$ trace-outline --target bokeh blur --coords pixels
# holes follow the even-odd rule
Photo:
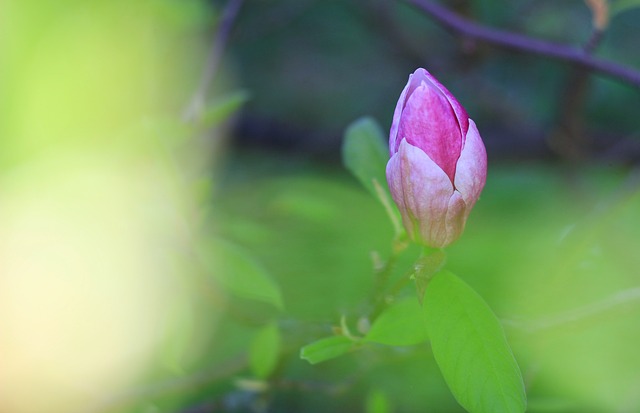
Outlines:
[[[477,290],[501,320],[526,382],[530,412],[640,412],[640,357],[635,346],[640,339],[640,172],[640,124],[635,112],[640,105],[640,88],[545,56],[508,51],[443,30],[432,17],[400,0],[93,0],[7,0],[0,6],[0,413],[117,412],[463,412],[447,388],[427,344],[399,348],[370,344],[342,357],[313,366],[298,357],[302,346],[336,331],[342,319],[353,332],[365,331],[376,264],[391,256],[393,228],[383,208],[340,163],[343,132],[358,117],[373,116],[387,131],[398,96],[410,72],[424,66],[449,88],[474,119],[488,148],[488,182],[460,240],[448,249],[447,267]],[[606,8],[606,25],[592,54],[640,70],[640,1],[441,0],[436,3],[481,24],[581,48],[594,37],[594,3]],[[410,246],[398,259],[391,277],[400,278],[417,258],[418,249]]]

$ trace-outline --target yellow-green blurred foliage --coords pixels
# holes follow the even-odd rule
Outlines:
[[[189,344],[206,337],[206,329],[195,338],[193,328],[193,272],[191,259],[198,237],[193,228],[199,212],[191,184],[181,171],[181,160],[206,167],[206,152],[182,150],[184,157],[175,159],[169,149],[176,134],[165,125],[180,129],[179,121],[158,122],[166,113],[178,115],[194,83],[195,58],[202,53],[196,38],[185,28],[194,21],[188,16],[201,2],[160,0],[50,1],[9,0],[0,6],[0,247],[0,409],[3,413],[83,411],[125,388],[160,362],[176,372],[188,365]],[[215,314],[208,314],[208,325],[213,325]]]

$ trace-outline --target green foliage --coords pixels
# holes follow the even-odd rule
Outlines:
[[[369,393],[366,400],[365,411],[367,413],[387,413],[391,412],[390,402],[386,394],[378,390]]]
[[[616,15],[632,9],[640,7],[640,0],[613,0],[611,2],[610,11],[612,17]]]
[[[373,181],[377,181],[382,186],[386,181],[385,169],[389,156],[383,133],[377,122],[371,118],[365,117],[354,121],[346,130],[343,142],[342,153],[344,166],[377,198],[378,192],[375,187]]]
[[[542,320],[636,286],[640,256],[626,253],[638,240],[640,196],[624,197],[603,212],[603,201],[611,200],[612,187],[624,179],[623,172],[595,170],[578,178],[588,191],[579,193],[572,180],[563,180],[566,170],[545,165],[509,166],[493,165],[486,190],[471,215],[464,236],[447,250],[447,267],[464,278],[501,316],[522,321],[522,328],[507,323],[510,342],[524,374],[537,373],[528,394],[530,411],[610,411],[635,409],[637,401],[631,386],[640,383],[636,353],[638,305],[630,302],[609,313],[549,330],[530,330]],[[392,233],[380,223],[385,219],[378,205],[363,191],[354,188],[347,176],[323,169],[295,169],[296,174],[282,175],[299,161],[282,156],[278,158],[239,158],[235,171],[250,164],[251,169],[235,174],[215,206],[224,211],[216,225],[226,237],[246,248],[277,279],[286,299],[286,317],[295,323],[285,331],[288,345],[322,335],[328,320],[335,320],[337,308],[354,320],[363,314],[362,302],[370,295],[372,277],[368,251],[380,251],[383,258]],[[342,386],[356,370],[363,383],[330,397],[315,394],[305,398],[298,409],[307,412],[344,411],[344,406],[363,405],[371,388],[383,390],[393,404],[393,411],[421,411],[432,405],[436,411],[456,412],[463,411],[451,394],[427,345],[397,349],[369,344],[354,353],[358,345],[343,337],[335,339],[344,346],[339,359],[317,366],[285,361],[277,377],[298,382],[317,380]],[[256,331],[252,330],[243,335],[218,335],[231,350],[220,361],[245,352]],[[404,253],[391,280],[403,274],[420,252],[416,249]],[[442,312],[457,311],[455,301],[442,299]],[[286,399],[289,394],[275,389],[279,398]],[[590,214],[594,205],[602,214]]]
[[[444,271],[435,275],[427,288],[424,304],[424,310],[434,356],[450,389],[460,404],[471,413],[520,413],[526,410],[526,397],[520,371],[504,335],[501,325],[488,306],[477,293],[461,280],[449,272]]]
[[[149,3],[155,10],[159,17],[163,19],[166,23],[178,28],[185,28],[189,29],[196,28],[204,28],[213,21],[215,12],[205,0],[156,0]]]
[[[356,347],[356,343],[348,337],[342,336],[333,336],[316,341],[303,347],[300,353],[300,357],[312,364],[315,364],[335,358],[345,354],[352,350]]]
[[[218,97],[208,103],[204,108],[200,116],[199,122],[199,126],[205,129],[216,126],[229,118],[240,109],[243,104],[246,103],[250,96],[248,92],[243,90],[239,90],[224,96]]]
[[[215,220],[225,237],[243,245],[254,254],[257,260],[265,265],[281,287],[286,300],[287,316],[304,321],[326,319],[336,308],[349,307],[366,298],[371,284],[371,265],[368,254],[373,250],[384,250],[392,234],[381,208],[366,192],[354,187],[345,174],[327,176],[305,173],[275,178],[265,177],[258,161],[250,157],[240,159],[242,164],[250,164],[261,176],[248,176],[245,180],[228,187],[224,196],[216,200],[217,207],[227,212]],[[287,169],[287,162],[296,162],[297,160],[281,157],[277,162],[279,170]],[[380,221],[380,226],[371,224]]]
[[[202,250],[201,255],[208,266],[211,275],[224,287],[230,292],[242,299],[253,300],[272,305],[279,309],[283,309],[283,302],[279,287],[269,276],[266,272],[253,258],[240,248],[228,243],[216,240]]]
[[[364,117],[353,122],[346,130],[343,142],[342,151],[343,164],[362,184],[367,190],[383,204],[393,224],[397,234],[401,232],[400,223],[400,216],[399,212],[393,203],[386,182],[386,166],[389,156],[383,132],[377,122],[373,118]]]
[[[251,369],[255,376],[262,379],[267,378],[272,372],[276,366],[281,343],[280,333],[276,323],[270,323],[259,330],[253,340],[250,348],[249,357]]]
[[[401,300],[393,304],[384,311],[375,321],[365,337],[365,341],[394,346],[408,346],[422,343],[428,339],[427,331],[424,323],[420,306],[416,297],[412,296]]]

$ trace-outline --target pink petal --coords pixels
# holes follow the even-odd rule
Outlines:
[[[422,68],[418,68],[411,76],[407,86],[408,90],[407,98],[420,86],[424,83],[428,84],[430,86],[434,86],[431,84],[429,72]]]
[[[458,224],[451,224],[447,222],[447,215],[453,214],[457,218],[461,205],[459,199],[454,199],[452,204],[451,199],[454,194],[452,183],[442,169],[421,150],[403,139],[396,154],[392,156],[387,165],[386,173],[389,186],[392,196],[399,208],[403,218],[404,225],[412,239],[416,240],[435,247],[444,246],[457,231]]]
[[[469,125],[469,116],[464,108],[457,100],[448,90],[445,86],[440,83],[437,79],[424,69],[419,69],[415,72],[424,71],[424,76],[429,80],[431,84],[441,91],[449,102],[454,112],[458,122],[463,140],[466,135],[468,131]]]
[[[390,132],[389,147],[390,152],[390,156],[397,152],[400,143],[400,139],[397,139],[398,129],[400,122],[401,115],[404,108],[407,96],[411,83],[413,75],[409,74],[409,79],[402,92],[399,98],[395,108]]]
[[[409,97],[403,110],[398,131],[398,139],[406,138],[410,144],[416,146],[424,151],[446,174],[453,183],[457,163],[462,146],[462,139],[459,126],[452,108],[445,96],[436,88],[431,87],[423,81]]]
[[[469,118],[469,130],[456,167],[456,173],[454,183],[456,190],[459,191],[467,206],[467,211],[470,211],[479,197],[486,181],[487,169],[487,157],[485,148],[477,128],[474,121]]]
[[[433,245],[436,247],[443,247],[448,245],[457,240],[462,233],[464,229],[468,212],[471,208],[468,208],[461,195],[458,191],[455,191],[449,200],[447,210],[447,214],[445,220],[445,225],[444,232],[438,239],[442,240],[441,245]]]

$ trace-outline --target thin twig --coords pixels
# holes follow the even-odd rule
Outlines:
[[[548,141],[551,148],[569,160],[574,161],[582,161],[589,153],[589,142],[588,135],[584,133],[584,123],[583,108],[589,92],[592,72],[584,66],[574,64],[567,77],[558,100],[558,116],[555,130],[551,133]],[[599,45],[604,35],[604,27],[594,27],[590,37],[583,47],[584,54],[591,55]]]
[[[227,43],[234,22],[242,5],[243,0],[229,0],[226,5],[222,15],[221,20],[208,56],[205,68],[198,86],[189,103],[183,113],[182,117],[185,122],[191,121],[197,117],[204,105],[206,94],[214,78],[217,71]]]
[[[409,4],[413,5],[432,17],[445,28],[468,37],[487,42],[504,48],[522,52],[526,52],[575,64],[629,84],[640,89],[640,71],[606,60],[591,56],[582,49],[542,40],[523,35],[484,26],[462,17],[430,0],[404,0]]]

